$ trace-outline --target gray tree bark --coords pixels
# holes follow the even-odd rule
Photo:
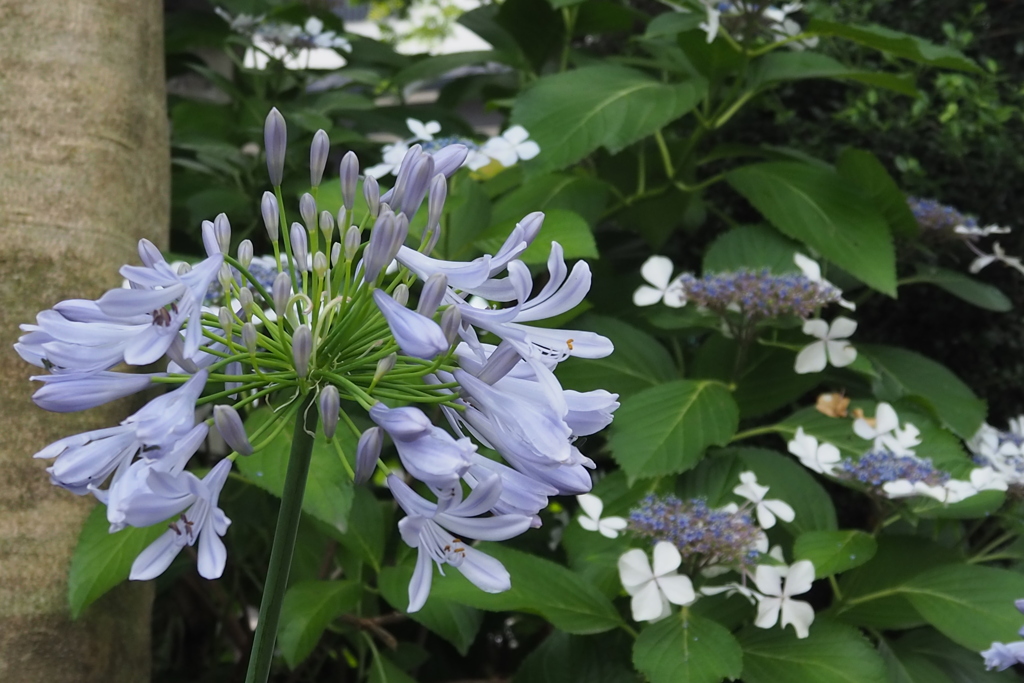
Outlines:
[[[137,262],[136,242],[144,236],[164,247],[169,219],[169,150],[164,87],[162,5],[158,0],[0,0],[0,417],[0,680],[6,683],[123,683],[149,680],[151,587],[145,584],[124,585],[93,604],[77,622],[70,619],[67,595],[67,572],[77,536],[93,502],[49,485],[44,463],[30,458],[40,448],[65,435],[115,424],[133,408],[129,401],[72,415],[53,415],[35,407],[30,398],[32,369],[12,351],[20,323],[32,322],[36,313],[66,298],[95,298],[121,281],[116,269],[123,263]]]

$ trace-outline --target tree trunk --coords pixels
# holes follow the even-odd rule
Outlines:
[[[67,595],[67,572],[77,536],[93,501],[50,485],[44,463],[30,456],[61,436],[118,423],[133,407],[127,402],[66,416],[47,413],[30,402],[32,368],[12,351],[20,323],[32,322],[36,313],[66,298],[94,298],[119,283],[118,266],[138,261],[136,242],[144,236],[165,247],[169,214],[169,151],[164,88],[162,4],[156,0],[0,0],[0,407],[0,469],[0,681],[7,683],[114,683],[149,680],[151,587],[146,584],[123,585],[96,603],[76,622],[70,619]]]

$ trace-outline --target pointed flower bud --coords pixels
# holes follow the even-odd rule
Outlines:
[[[312,336],[309,327],[303,324],[296,329],[292,339],[292,351],[294,364],[297,373],[299,377],[304,378],[308,375],[309,367],[309,363],[312,351]]]
[[[504,377],[518,364],[521,359],[520,355],[508,341],[502,341],[492,353],[477,375],[480,380],[491,385]]]
[[[189,274],[192,270],[191,263],[183,262],[177,265],[176,272],[179,276]]]
[[[375,385],[378,382],[389,372],[394,368],[397,360],[397,353],[392,353],[387,356],[379,360],[376,366],[374,375],[371,384]]]
[[[241,419],[238,413],[232,406],[218,405],[214,407],[214,422],[219,432],[229,446],[242,455],[251,455],[254,450],[247,436]]]
[[[447,277],[442,273],[435,273],[428,278],[422,289],[417,307],[416,312],[427,317],[432,317],[441,303],[447,291]]]
[[[430,183],[430,197],[427,203],[427,228],[437,225],[441,218],[441,210],[444,209],[444,202],[448,197],[448,182],[442,174],[438,173]]]
[[[395,339],[404,354],[423,359],[430,360],[447,351],[450,344],[437,323],[401,305],[385,293],[379,289],[372,292],[373,299],[384,316]]]
[[[310,231],[315,230],[317,226],[317,208],[315,200],[310,193],[304,193],[300,198],[299,206],[300,208],[300,214],[306,227]]]
[[[358,158],[353,152],[349,151],[344,156],[340,164],[340,183],[344,207],[349,211],[353,211],[359,174],[359,167]]]
[[[247,287],[240,289],[239,296],[239,300],[245,320],[252,317],[254,302],[252,291]]]
[[[469,149],[466,146],[458,144],[455,144],[444,147],[433,155],[435,173],[439,173],[449,178],[456,171],[461,168],[469,153]]]
[[[322,277],[326,274],[328,268],[327,257],[323,252],[318,252],[314,254],[312,261],[312,267],[314,272],[317,276]]]
[[[218,312],[218,320],[226,338],[230,340],[233,335],[233,317],[230,310],[227,307],[221,306]]]
[[[275,187],[280,186],[282,181],[287,143],[287,130],[284,118],[276,108],[272,108],[265,121],[264,135],[268,172],[271,184]]]
[[[450,306],[442,313],[441,322],[441,328],[443,333],[449,344],[454,344],[459,335],[459,331],[462,325],[462,318],[460,309],[456,306]]]
[[[342,245],[339,243],[333,243],[331,249],[331,265],[336,266],[340,258]]]
[[[291,296],[291,283],[289,274],[285,272],[281,272],[276,276],[272,286],[272,295],[275,313],[279,319],[285,318],[287,304]]]
[[[214,220],[214,225],[217,242],[220,248],[220,253],[229,253],[231,237],[231,229],[229,220],[225,213],[219,213]]]
[[[157,247],[149,240],[144,238],[139,241],[138,247],[138,251],[140,258],[147,267],[153,268],[155,264],[164,261],[163,255]]]
[[[319,227],[326,240],[331,238],[334,228],[334,218],[331,212],[325,210],[320,213],[319,220]]]
[[[251,355],[255,353],[257,349],[258,333],[255,326],[252,322],[247,322],[243,324],[242,329],[241,336],[243,344]]]
[[[363,186],[364,198],[367,204],[370,216],[376,219],[379,214],[380,206],[380,196],[379,185],[376,179],[371,176],[366,176]]]
[[[234,282],[234,278],[231,267],[227,264],[223,262],[218,271],[218,281],[225,293],[229,293],[231,291],[231,287]]]
[[[312,187],[318,187],[321,183],[329,153],[330,148],[330,144],[328,136],[324,130],[320,129],[314,135],[310,150],[310,183]]]
[[[291,224],[290,235],[293,256],[297,267],[300,272],[308,272],[309,266],[308,238],[305,230],[301,224],[296,222]]]
[[[332,439],[339,421],[340,407],[340,397],[338,389],[334,385],[329,385],[320,391],[319,402],[319,406],[322,424],[325,435],[329,442]]]
[[[246,239],[239,244],[237,252],[237,258],[242,267],[247,269],[251,263],[254,255],[254,250],[252,242],[250,240]]]
[[[409,289],[407,285],[401,282],[392,292],[392,298],[400,305],[404,307],[407,305],[409,298]]]
[[[394,240],[396,225],[395,215],[390,212],[384,212],[378,218],[372,230],[370,238],[363,255],[364,275],[364,280],[369,283],[374,283],[383,269],[392,261],[388,256],[391,244]]]
[[[261,205],[261,212],[265,228],[269,237],[272,242],[277,242],[279,234],[279,210],[276,198],[273,193],[268,191],[263,194]]]
[[[351,261],[357,252],[361,244],[361,232],[358,226],[353,225],[348,228],[345,234],[344,241],[345,256],[346,260]]]
[[[364,484],[369,481],[373,474],[382,449],[383,441],[383,430],[379,427],[374,427],[363,432],[359,440],[356,451],[355,484]]]
[[[208,256],[212,256],[221,253],[219,242],[217,238],[215,226],[213,222],[204,220],[201,225],[201,232],[204,248]]]
[[[429,154],[424,154],[411,169],[404,193],[401,199],[401,213],[410,218],[415,215],[426,195],[434,174],[434,160]]]

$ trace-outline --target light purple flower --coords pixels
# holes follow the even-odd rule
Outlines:
[[[410,407],[390,409],[379,402],[369,410],[370,417],[392,437],[404,468],[415,478],[435,488],[447,490],[458,487],[458,482],[472,464],[470,457],[476,450],[476,446],[467,438],[456,439],[442,429],[434,426],[418,408]]]
[[[430,360],[448,351],[450,345],[439,325],[429,318],[401,305],[383,291],[378,289],[373,291],[372,295],[375,302],[387,321],[395,340],[404,354],[418,358]]]
[[[39,407],[52,412],[72,412],[89,409],[138,392],[150,386],[152,377],[162,376],[162,373],[148,374],[132,374],[103,371],[90,373],[78,372],[69,372],[51,375],[33,376],[31,380],[44,382],[45,385],[33,394],[32,399]]]
[[[983,658],[987,670],[993,670],[1002,671],[1020,663],[1024,663],[1024,641],[1020,641],[1008,644],[997,642],[993,642],[988,650],[981,651],[980,653]]]

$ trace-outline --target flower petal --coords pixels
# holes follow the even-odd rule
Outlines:
[[[807,638],[809,631],[809,626],[813,623],[815,614],[813,609],[809,603],[803,601],[789,600],[783,600],[781,608],[781,626],[784,628],[788,625],[792,624],[799,639]]]
[[[830,363],[835,367],[839,368],[848,366],[856,360],[857,356],[857,351],[848,341],[834,341],[830,340],[825,342]]]
[[[665,610],[666,601],[662,595],[658,586],[653,580],[644,585],[632,598],[631,603],[632,616],[635,621],[653,621],[662,617]]]
[[[184,546],[178,545],[176,541],[180,533],[170,529],[157,538],[153,543],[142,551],[133,563],[129,578],[133,580],[149,580],[160,576],[168,567]]]
[[[599,520],[603,509],[603,502],[598,496],[591,494],[581,494],[576,497],[581,509],[591,518],[595,520]]]
[[[795,363],[795,372],[799,374],[805,374],[821,372],[827,365],[826,349],[824,341],[817,341],[810,344],[802,349],[798,354]]]
[[[646,551],[639,549],[632,549],[621,555],[618,561],[619,576],[625,590],[631,595],[636,594],[643,586],[651,581],[654,577]]]
[[[786,580],[785,593],[786,596],[799,595],[809,591],[814,580],[815,576],[815,569],[813,563],[809,560],[802,560],[790,565]]]
[[[760,592],[768,596],[782,596],[782,580],[781,573],[778,568],[768,565],[758,565],[755,571],[755,584]]]
[[[674,544],[666,541],[661,541],[656,544],[653,551],[653,573],[655,577],[659,577],[664,576],[678,569],[682,561],[681,554]]]
[[[653,286],[657,288],[662,292],[668,287],[674,268],[673,262],[667,257],[654,255],[648,258],[641,267],[641,274],[644,279]]]
[[[754,624],[757,627],[766,629],[772,627],[777,623],[782,604],[782,599],[777,597],[771,597],[765,596],[760,599],[758,605],[758,612]]]
[[[692,583],[689,577],[685,575],[673,575],[659,578],[656,580],[667,600],[672,603],[681,606],[691,604],[696,598]]]
[[[840,316],[834,319],[829,329],[828,334],[828,339],[844,339],[853,335],[857,328],[857,323],[849,318]]]
[[[408,587],[409,603],[407,612],[412,613],[421,609],[428,598],[432,581],[433,566],[428,552],[421,547],[418,552],[415,568]]]
[[[633,304],[639,307],[650,306],[658,303],[663,297],[662,291],[646,285],[642,285],[633,293]]]

